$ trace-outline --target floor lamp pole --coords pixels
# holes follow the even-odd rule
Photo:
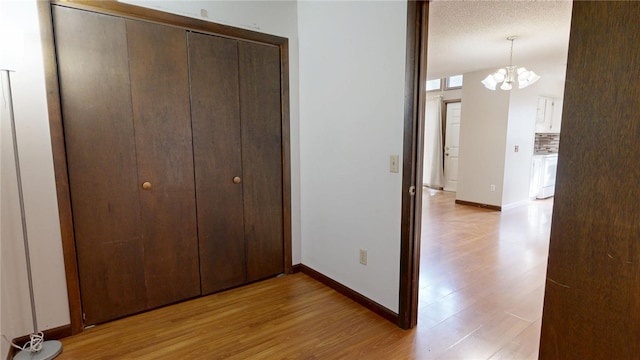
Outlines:
[[[12,138],[16,176],[21,217],[22,230],[24,246],[29,291],[33,324],[33,334],[37,334],[39,329],[37,323],[35,299],[34,295],[33,284],[27,227],[20,167],[18,146],[13,104],[10,70],[2,70],[2,78],[6,77],[7,87],[9,116]],[[13,359],[19,359],[46,360],[55,358],[62,350],[62,344],[58,341],[43,341],[41,349],[36,352],[25,350],[20,351]],[[31,341],[33,342],[33,336]]]

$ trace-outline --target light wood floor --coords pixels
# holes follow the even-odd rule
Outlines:
[[[553,199],[532,201],[527,205],[500,212],[454,204],[456,194],[426,189],[423,193],[423,219],[420,282],[419,328],[427,327],[425,341],[431,352],[429,358],[453,359],[537,359],[541,320]]]
[[[421,269],[419,326],[411,331],[405,331],[303,274],[279,277],[222,293],[189,301],[95,327],[75,336],[63,340],[63,352],[57,359],[421,359],[527,359],[536,357],[538,344],[551,208],[551,201],[541,201],[500,213],[454,204],[454,194],[425,190]]]

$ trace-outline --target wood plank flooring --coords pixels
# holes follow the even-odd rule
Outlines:
[[[529,359],[537,356],[551,209],[551,201],[537,201],[502,213],[454,204],[455,194],[425,190],[421,269],[419,326],[411,331],[404,331],[366,309],[303,274],[278,277],[225,292],[181,303],[94,327],[78,335],[63,339],[63,352],[57,359],[406,359]]]
[[[501,212],[454,204],[456,194],[426,189],[423,193],[423,218],[419,304],[419,327],[427,326],[428,342],[434,359],[537,359],[541,321],[552,207],[553,199],[531,201],[529,204]]]

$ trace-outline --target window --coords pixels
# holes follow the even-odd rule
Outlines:
[[[442,90],[442,79],[434,79],[432,80],[428,80],[426,84],[426,91]]]
[[[454,75],[456,76],[451,76],[446,78],[446,83],[445,90],[461,88],[463,84],[463,75]]]

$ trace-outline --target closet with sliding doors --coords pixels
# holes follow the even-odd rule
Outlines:
[[[285,266],[285,211],[287,198],[283,189],[286,139],[283,130],[281,55],[279,46],[195,31],[188,28],[53,4],[52,9],[62,117],[82,308],[85,325],[100,323],[179,301],[215,292],[283,273]]]

